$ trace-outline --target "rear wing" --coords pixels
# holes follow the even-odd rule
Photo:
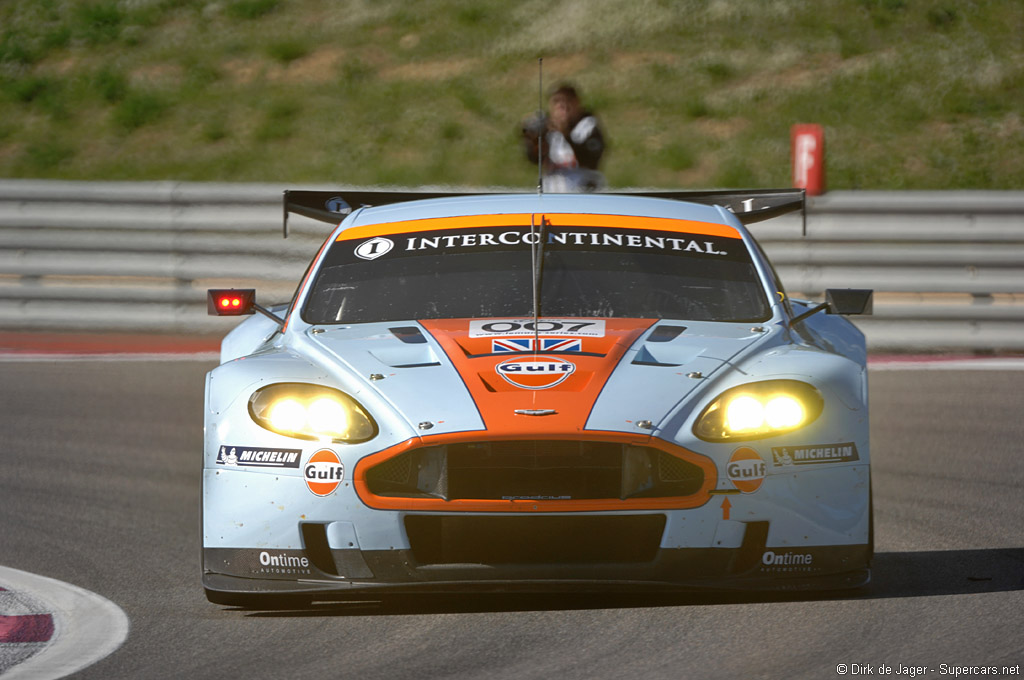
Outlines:
[[[287,239],[289,214],[298,214],[313,219],[336,225],[357,208],[436,198],[485,195],[496,192],[442,192],[286,190],[284,194],[283,235]],[[755,223],[799,210],[805,216],[805,189],[750,189],[743,190],[685,191],[642,191],[602,192],[616,195],[650,197],[721,206],[733,212],[744,225]],[[806,233],[806,222],[802,231]]]

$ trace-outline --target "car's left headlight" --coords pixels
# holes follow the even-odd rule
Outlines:
[[[823,400],[819,391],[811,385],[795,380],[768,380],[730,388],[713,400],[696,421],[692,432],[700,439],[713,442],[746,440],[772,436],[801,428],[814,421],[823,410]]]
[[[374,438],[378,432],[377,424],[362,406],[350,396],[338,390],[324,386],[301,383],[277,383],[259,389],[249,398],[249,413],[255,422],[266,429],[283,435],[307,440],[346,443],[359,443]]]

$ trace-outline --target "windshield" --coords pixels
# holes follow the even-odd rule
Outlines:
[[[474,224],[473,218],[452,218],[378,225],[373,236],[360,227],[357,238],[344,231],[329,250],[301,315],[307,323],[326,324],[449,318],[525,317],[533,312],[534,269],[531,258],[534,247],[542,248],[541,307],[544,316],[648,318],[714,321],[763,321],[771,316],[764,289],[744,243],[732,227],[665,219],[561,214],[555,215],[486,216]]]

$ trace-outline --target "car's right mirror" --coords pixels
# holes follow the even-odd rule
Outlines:
[[[873,290],[867,289],[827,289],[825,293],[827,305],[826,313],[830,314],[851,315],[871,315],[873,311]]]

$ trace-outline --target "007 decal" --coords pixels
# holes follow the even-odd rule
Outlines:
[[[535,322],[531,319],[502,319],[500,320],[471,320],[469,330],[469,337],[473,338],[511,336],[531,336],[538,333],[546,335],[591,337],[605,337],[605,320],[557,319],[540,319]]]

